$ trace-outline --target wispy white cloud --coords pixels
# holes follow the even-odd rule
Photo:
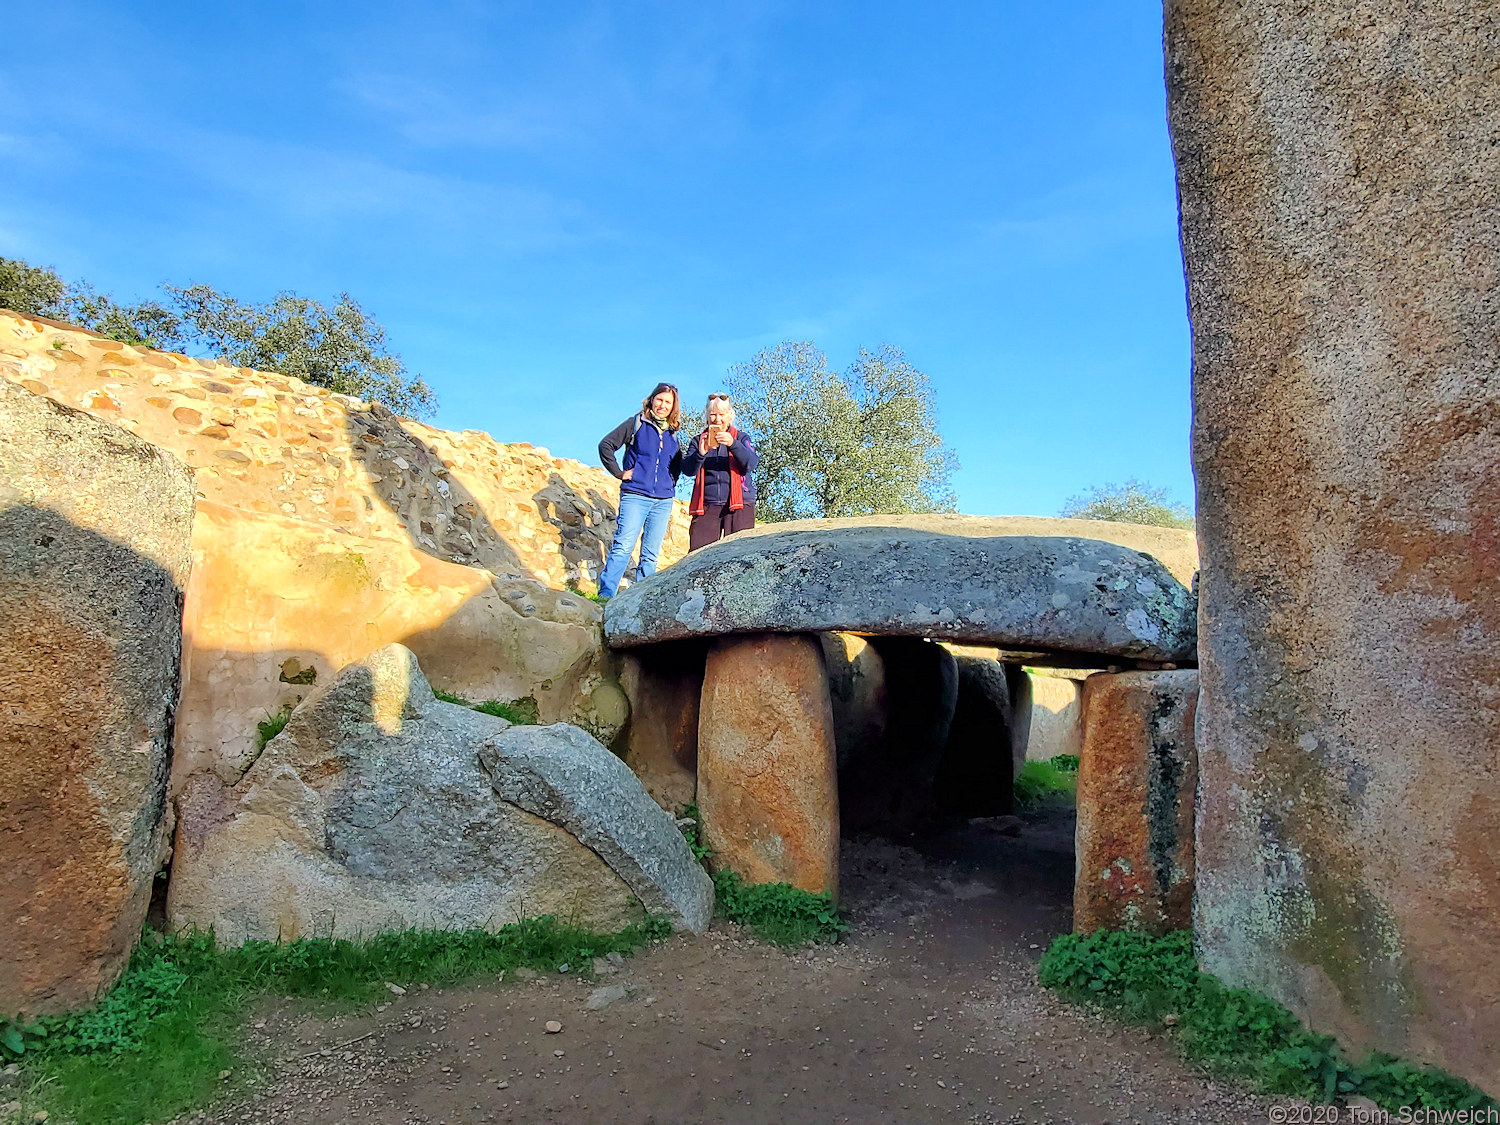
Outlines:
[[[1113,246],[1144,240],[1159,240],[1164,229],[1175,230],[1175,211],[1160,198],[1143,194],[1138,181],[1100,176],[1070,181],[1047,193],[1018,202],[1002,215],[972,223],[955,253],[965,257],[981,257],[1021,264],[1078,259]]]

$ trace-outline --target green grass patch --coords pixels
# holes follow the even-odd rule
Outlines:
[[[1190,932],[1180,931],[1163,937],[1100,930],[1090,935],[1067,934],[1053,941],[1039,965],[1039,982],[1074,1000],[1101,1006],[1128,1021],[1171,1032],[1182,1053],[1218,1074],[1250,1079],[1265,1093],[1303,1097],[1324,1104],[1360,1095],[1393,1112],[1406,1106],[1451,1110],[1494,1106],[1495,1102],[1467,1083],[1437,1070],[1421,1068],[1378,1053],[1357,1064],[1346,1059],[1333,1038],[1308,1031],[1286,1008],[1257,992],[1229,987],[1197,968]]]
[[[1023,807],[1037,807],[1052,804],[1072,804],[1076,797],[1077,783],[1077,756],[1059,755],[1046,761],[1026,761],[1014,784],[1016,805]]]
[[[536,725],[539,721],[539,705],[534,697],[528,696],[508,702],[493,700],[475,704],[453,693],[434,688],[434,695],[441,701],[466,707],[482,713],[505,719],[515,725]]]
[[[783,883],[746,884],[733,872],[725,869],[713,874],[717,909],[727,919],[747,926],[760,937],[779,945],[794,946],[816,943],[834,943],[848,927],[828,895],[811,893]]]
[[[257,751],[263,751],[266,745],[285,728],[293,712],[293,705],[287,704],[274,714],[267,717],[267,719],[257,724]]]
[[[446,985],[523,966],[554,972],[565,963],[587,976],[594,957],[613,952],[626,953],[671,933],[670,923],[654,918],[607,936],[543,917],[518,922],[494,932],[405,931],[380,935],[366,941],[304,939],[287,943],[251,942],[232,950],[217,947],[211,935],[163,936],[147,932],[117,986],[91,1011],[37,1022],[15,1051],[12,1040],[0,1041],[0,1056],[20,1058],[44,1108],[79,1125],[137,1125],[166,1120],[201,1105],[254,1076],[255,1063],[239,1056],[237,1047],[247,1007],[268,993],[338,1004],[370,1003],[387,993],[386,983]],[[228,1069],[230,1083],[217,1077]]]
[[[761,938],[785,946],[835,942],[848,927],[829,896],[810,893],[784,883],[746,885],[733,871],[724,869],[712,874],[715,890],[715,909],[724,918],[747,926]],[[713,853],[703,842],[701,814],[695,802],[684,807],[680,830],[695,858],[706,867]]]

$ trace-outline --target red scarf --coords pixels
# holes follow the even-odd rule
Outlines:
[[[729,455],[730,496],[728,508],[731,512],[743,509],[743,474],[736,468],[734,457]],[[696,476],[690,504],[690,515],[704,515],[706,510],[705,486],[706,454],[704,462],[700,463]],[[727,428],[733,440],[739,441],[739,431],[732,425]],[[699,437],[705,437],[707,433],[706,429]],[[709,453],[718,448],[716,445]]]

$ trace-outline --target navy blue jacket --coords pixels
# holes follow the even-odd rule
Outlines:
[[[695,476],[700,465],[704,465],[704,502],[708,505],[725,505],[730,499],[729,469],[731,456],[743,477],[742,498],[747,504],[756,500],[755,484],[752,474],[758,463],[758,454],[753,446],[749,432],[737,426],[738,438],[727,448],[715,445],[706,456],[700,453],[696,436],[684,444],[681,465],[682,475]]]
[[[675,498],[677,481],[682,471],[682,455],[675,432],[660,430],[640,413],[628,419],[600,440],[598,449],[602,464],[612,475],[621,480],[621,492],[646,496],[655,499]],[[624,446],[624,470],[617,462],[615,452]],[[626,470],[632,471],[630,479],[623,479]]]

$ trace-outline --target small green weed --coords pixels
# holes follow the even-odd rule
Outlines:
[[[49,1033],[46,1023],[20,1018],[0,1019],[0,1059],[10,1060],[21,1057],[27,1050],[36,1048]]]
[[[265,746],[285,728],[293,712],[292,704],[286,704],[275,714],[267,716],[267,719],[257,724],[257,750],[264,750]]]
[[[725,918],[748,926],[760,937],[780,945],[802,945],[812,943],[834,943],[848,927],[828,895],[810,893],[784,883],[746,884],[732,871],[724,869],[713,875],[717,909]]]
[[[1049,758],[1050,762],[1061,771],[1075,774],[1079,771],[1080,761],[1080,755],[1068,754],[1059,754]]]
[[[490,700],[473,706],[474,710],[505,719],[516,725],[536,725],[539,721],[539,707],[535,697],[527,696],[507,703],[494,700]]]
[[[706,864],[713,852],[702,841],[702,830],[701,815],[696,803],[690,803],[683,809],[683,818],[691,820],[692,824],[680,826],[682,833],[695,859],[701,864]]]
[[[1039,982],[1075,1000],[1100,1005],[1127,1020],[1159,1028],[1173,1027],[1180,1050],[1217,1073],[1250,1078],[1265,1092],[1303,1097],[1326,1103],[1356,1095],[1367,1097],[1389,1111],[1413,1105],[1448,1110],[1491,1106],[1496,1104],[1466,1082],[1436,1070],[1424,1069],[1378,1054],[1357,1065],[1347,1061],[1332,1038],[1310,1032],[1282,1005],[1250,990],[1231,988],[1197,968],[1189,932],[1180,931],[1163,937],[1099,930],[1090,935],[1066,934],[1053,942],[1039,963]]]
[[[1075,799],[1077,786],[1076,757],[1061,755],[1045,761],[1027,761],[1013,784],[1017,806],[1032,807],[1054,804],[1071,804]],[[1072,759],[1073,765],[1071,769],[1059,763],[1059,759]]]
[[[495,700],[474,704],[460,696],[434,687],[434,696],[441,701],[466,707],[488,715],[503,718],[515,725],[536,725],[539,721],[539,706],[535,697],[527,696],[507,703]]]
[[[386,984],[446,984],[525,966],[552,972],[567,962],[587,974],[593,957],[616,951],[625,953],[670,934],[670,923],[652,918],[614,934],[602,935],[543,917],[518,922],[494,932],[402,931],[359,941],[305,939],[286,943],[251,942],[234,949],[218,949],[211,935],[163,936],[147,932],[120,981],[95,1009],[65,1017],[37,1021],[37,1030],[24,1033],[23,1065],[52,1113],[83,1125],[132,1125],[168,1119],[207,1102],[225,1087],[218,1077],[225,1070],[247,1071],[254,1065],[235,1056],[245,1008],[261,995],[275,993],[337,1003],[370,1003],[385,993]],[[15,1040],[0,1034],[6,1047]]]

